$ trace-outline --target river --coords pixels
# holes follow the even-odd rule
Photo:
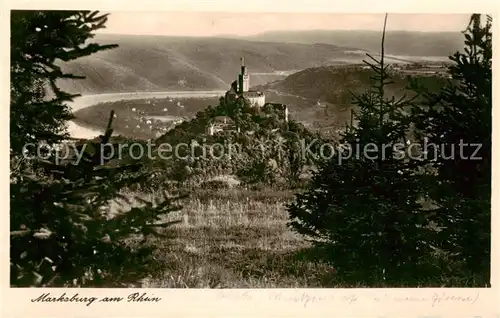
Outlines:
[[[120,101],[121,100],[131,100],[153,98],[157,98],[161,99],[168,98],[176,98],[180,99],[185,98],[204,98],[208,97],[221,96],[225,94],[225,91],[219,90],[210,90],[208,91],[175,91],[153,92],[141,92],[119,93],[93,94],[85,95],[75,98],[73,102],[69,104],[73,111],[74,112],[84,108],[93,106],[99,103]],[[68,121],[68,132],[72,138],[76,138],[91,139],[103,133],[103,131],[99,131],[82,126],[77,124],[73,121]]]

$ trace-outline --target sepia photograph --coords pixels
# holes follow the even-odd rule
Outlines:
[[[492,15],[482,13],[454,14],[291,12],[234,12],[229,11],[126,11],[10,10],[10,287],[233,289],[352,288],[490,288],[491,255],[492,97]],[[48,290],[30,302],[58,302]],[[132,301],[156,301],[142,292],[131,292]]]

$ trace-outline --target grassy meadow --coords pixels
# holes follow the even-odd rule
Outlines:
[[[180,202],[182,210],[171,213],[165,221],[181,221],[162,231],[169,238],[149,238],[149,242],[155,249],[155,258],[160,265],[148,271],[148,276],[140,280],[140,284],[131,284],[127,287],[156,288],[354,288],[373,287],[377,288],[390,287],[383,281],[369,285],[362,282],[343,281],[337,274],[335,268],[329,264],[319,261],[321,250],[313,247],[304,237],[293,232],[287,225],[289,219],[285,205],[293,199],[293,192],[289,190],[262,189],[256,190],[235,187],[221,190],[195,188],[187,198]],[[449,274],[452,269],[443,267],[440,280],[424,281],[418,283],[418,287],[438,287],[475,284],[473,276],[467,283]],[[129,206],[115,203],[110,206],[111,211],[125,210],[140,203],[133,203]],[[145,199],[152,199],[158,194],[152,192],[138,194]],[[440,266],[443,255],[436,253],[436,266]],[[412,283],[408,282],[408,287],[417,287]],[[397,287],[406,287],[404,282]],[[135,192],[131,196],[139,195]]]
[[[239,188],[234,188],[221,191],[203,189],[195,190],[181,203],[183,207],[181,211],[171,213],[167,220],[181,220],[181,222],[164,230],[170,239],[156,238],[149,239],[155,247],[155,257],[163,266],[142,280],[142,285],[135,287],[156,288],[313,288],[337,286],[334,268],[326,264],[319,263],[310,256],[310,245],[304,238],[293,232],[287,226],[288,216],[284,205],[294,197],[292,191],[281,191],[269,189],[256,191]],[[149,199],[156,194],[150,193],[142,195]],[[116,204],[111,209],[119,208]]]

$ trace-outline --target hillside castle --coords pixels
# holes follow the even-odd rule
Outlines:
[[[242,56],[241,60],[241,71],[238,75],[238,79],[233,82],[230,89],[226,93],[226,99],[236,99],[242,97],[249,101],[250,104],[256,107],[263,107],[266,103],[265,93],[253,90],[250,90],[250,79],[249,75],[248,70],[244,63],[244,59]]]
[[[239,98],[244,98],[254,107],[261,109],[268,107],[279,110],[281,114],[281,119],[288,123],[289,114],[287,105],[275,103],[266,102],[266,98],[263,92],[255,90],[250,90],[250,83],[248,70],[244,63],[244,59],[241,57],[241,71],[238,75],[238,79],[232,83],[230,88],[225,95],[226,104]],[[229,116],[218,116],[212,119],[207,128],[207,132],[210,136],[222,131],[235,131],[240,132],[240,129]]]

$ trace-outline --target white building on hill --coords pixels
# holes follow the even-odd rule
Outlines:
[[[218,116],[212,119],[214,120],[208,125],[208,131],[207,131],[209,135],[213,135],[219,132],[224,131],[231,130],[235,131],[240,132],[240,128],[236,126],[234,122],[230,117],[224,116]]]
[[[245,59],[241,58],[241,73],[238,75],[238,79],[232,83],[230,90],[226,92],[226,98],[237,98],[242,97],[248,100],[250,104],[256,107],[260,107],[264,106],[266,102],[265,95],[263,92],[252,90],[250,90],[250,80],[247,67],[244,64],[244,60]]]

